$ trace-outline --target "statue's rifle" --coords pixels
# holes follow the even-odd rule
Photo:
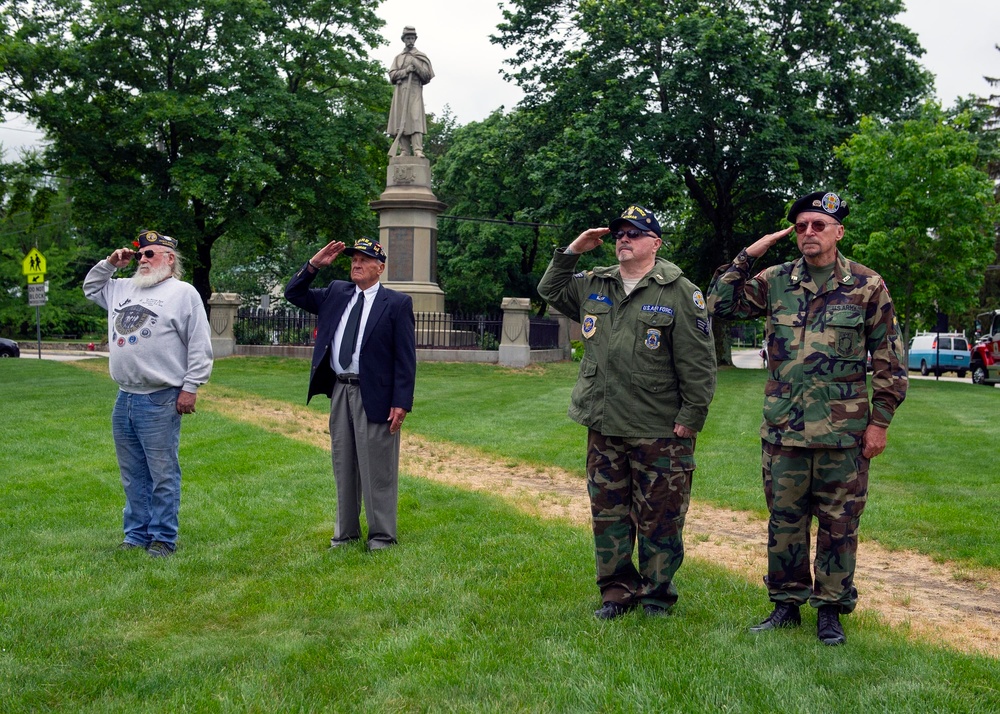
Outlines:
[[[409,99],[412,80],[414,72],[410,72],[407,77],[406,85],[403,91],[403,97],[400,106],[400,125],[396,135],[388,153],[389,157],[395,157],[400,140],[405,128],[409,112]]]

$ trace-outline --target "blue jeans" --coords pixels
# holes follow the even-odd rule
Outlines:
[[[125,541],[145,547],[155,540],[167,543],[172,550],[176,547],[181,475],[178,456],[181,416],[175,407],[180,388],[170,388],[149,394],[135,394],[119,391],[112,415],[113,436],[126,500],[123,519]]]

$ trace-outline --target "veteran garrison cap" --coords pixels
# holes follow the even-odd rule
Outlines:
[[[797,200],[792,206],[788,215],[788,220],[794,223],[799,213],[812,211],[825,213],[841,223],[849,213],[848,203],[835,193],[821,191],[812,193]]]
[[[367,237],[362,236],[355,243],[353,247],[344,249],[343,254],[350,256],[359,253],[375,258],[384,263],[386,260],[386,254],[381,245],[377,242]]]
[[[621,216],[612,220],[609,226],[610,230],[613,232],[624,223],[628,223],[642,230],[654,232],[658,237],[661,236],[661,228],[654,214],[649,210],[641,206],[635,205],[631,205],[623,212]]]
[[[145,229],[140,231],[136,243],[137,247],[141,249],[152,246],[162,246],[176,250],[178,242],[175,238],[165,235],[154,230],[147,230]]]

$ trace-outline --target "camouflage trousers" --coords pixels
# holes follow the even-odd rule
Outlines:
[[[587,476],[592,515],[598,585],[604,602],[627,602],[635,598],[643,603],[670,607],[679,597],[672,578],[684,559],[682,531],[689,504],[694,463],[695,439],[607,437],[593,430],[588,431]],[[638,536],[638,570],[633,562],[633,551]]]
[[[842,613],[849,613],[856,607],[857,593],[854,583],[860,517],[867,501],[869,460],[862,455],[860,447],[837,449],[793,447],[782,447],[763,441],[762,456],[763,485],[770,516],[768,528],[768,573],[765,579],[771,601],[801,604],[808,601],[811,606],[838,605]],[[809,565],[811,521],[814,515],[819,523],[812,578]]]

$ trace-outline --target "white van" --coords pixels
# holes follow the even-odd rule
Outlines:
[[[919,369],[922,375],[934,374],[938,376],[947,371],[955,371],[959,378],[964,378],[969,368],[971,355],[969,345],[964,333],[947,333],[919,332],[911,339],[908,352],[908,370]]]

